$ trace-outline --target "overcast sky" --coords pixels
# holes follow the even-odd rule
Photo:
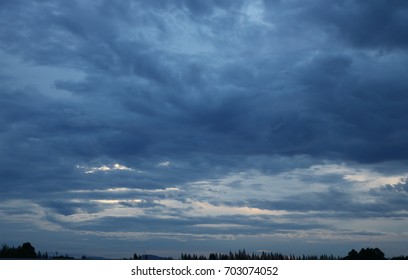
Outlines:
[[[122,257],[145,252],[158,255],[179,257],[181,252],[203,253],[245,249],[249,252],[265,250],[299,254],[329,253],[344,255],[353,248],[378,247],[389,256],[408,255],[408,12],[408,2],[404,0],[340,1],[304,0],[160,0],[116,1],[0,0],[0,242],[15,246],[27,241],[42,251]]]

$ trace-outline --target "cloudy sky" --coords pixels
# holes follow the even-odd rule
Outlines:
[[[16,246],[27,240],[42,251],[129,258],[135,252],[178,257],[181,252],[205,253],[244,249],[250,252],[265,250],[299,254],[330,253],[344,255],[352,248],[380,247],[389,257],[408,253],[408,209],[408,2],[404,0],[340,1],[304,0],[155,0],[116,1],[0,0],[0,242]]]

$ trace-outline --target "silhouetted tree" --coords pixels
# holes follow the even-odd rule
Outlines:
[[[367,249],[362,248],[359,253],[360,259],[367,260],[385,260],[385,255],[380,249],[376,248],[365,248]]]
[[[36,256],[35,248],[30,244],[32,243],[26,242],[21,247],[21,251],[20,253],[22,258],[33,259],[35,259],[37,255]]]
[[[359,259],[359,253],[354,249],[352,249],[344,259],[349,260],[355,260]]]
[[[358,254],[356,250],[352,249],[344,259],[349,260],[386,260],[385,255],[380,249],[376,248],[362,248]]]
[[[0,258],[5,258],[16,259],[20,258],[29,259],[33,259],[37,258],[37,253],[36,255],[35,249],[28,241],[20,246],[16,247],[18,248],[12,247],[7,246],[9,245],[3,244],[0,253]]]
[[[249,254],[244,250],[240,250],[234,253],[230,251],[228,254],[216,253],[210,253],[208,257],[209,260],[303,260],[334,260],[339,258],[332,255],[319,255],[321,256],[313,255],[309,255],[297,256],[293,254],[288,255],[284,255],[280,253],[265,252],[265,250],[259,254],[253,253]],[[208,259],[202,255],[199,256],[182,253],[180,259],[183,260],[197,260],[195,259],[203,260]],[[355,252],[357,255],[359,253]]]

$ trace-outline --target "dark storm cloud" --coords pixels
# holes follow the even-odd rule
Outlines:
[[[407,33],[408,21],[408,5],[406,1],[398,0],[394,1],[378,0],[368,2],[355,0],[353,1],[339,1],[330,4],[319,1],[314,1],[314,5],[308,10],[314,18],[313,20],[318,20],[320,24],[324,24],[331,31],[339,34],[341,38],[349,42],[354,46],[364,48],[370,48],[383,50],[400,49],[405,49],[408,45]]]
[[[201,151],[206,154],[247,155],[303,155],[340,158],[366,162],[406,159],[407,153],[404,147],[407,98],[405,94],[407,85],[399,72],[401,61],[393,66],[398,76],[381,72],[382,61],[388,57],[356,57],[352,51],[333,53],[324,49],[306,60],[300,59],[281,61],[267,57],[243,57],[232,63],[215,65],[196,57],[169,52],[156,38],[150,39],[139,35],[128,41],[121,33],[130,20],[136,30],[148,27],[158,31],[156,23],[161,22],[152,5],[140,2],[133,6],[126,2],[117,5],[104,1],[97,5],[92,4],[83,6],[76,2],[69,3],[48,1],[41,4],[14,5],[7,11],[3,11],[2,40],[3,49],[19,55],[33,64],[75,67],[87,74],[83,81],[57,80],[56,87],[83,97],[83,103],[55,104],[45,98],[22,105],[18,98],[23,98],[24,94],[8,96],[8,104],[4,112],[23,125],[22,133],[31,128],[44,147],[56,148],[55,155],[72,156],[72,161],[87,161],[99,157],[118,158],[157,153],[176,157]],[[228,1],[214,3],[195,1],[172,4],[160,3],[164,10],[177,11],[182,14],[187,11],[211,17],[214,8],[229,9],[238,5]],[[311,15],[319,14],[314,3],[298,10]],[[371,6],[364,4],[355,4],[360,8],[353,12],[371,15]],[[202,23],[213,30],[229,31],[209,22]],[[283,22],[276,22],[281,34],[286,28]],[[286,4],[277,3],[273,8],[286,10]],[[236,47],[238,52],[246,48],[249,41]],[[150,8],[144,12],[139,9],[143,4]],[[319,28],[311,23],[304,25],[314,29]],[[221,40],[217,34],[212,34],[214,41]],[[342,5],[338,6],[332,10],[346,10]],[[148,13],[149,21],[143,21],[144,13]],[[132,78],[146,80],[141,84]],[[360,73],[358,68],[364,68],[367,73]],[[281,41],[285,42],[290,38],[283,36]],[[331,47],[329,41],[322,47]],[[54,154],[48,151],[51,161]],[[404,54],[396,54],[405,60]],[[305,16],[300,20],[310,20]]]
[[[389,51],[395,49],[404,50],[407,46],[408,40],[406,39],[408,22],[407,18],[408,6],[405,0],[396,0],[391,2],[386,0],[375,0],[370,2],[355,0],[342,0],[329,3],[319,0],[313,0],[306,3],[301,1],[263,1],[268,11],[268,15],[279,11],[283,18],[290,19],[284,22],[290,25],[301,22],[304,25],[297,24],[297,28],[302,29],[310,29],[325,35],[339,43],[347,43],[350,47],[374,49],[384,51]],[[296,16],[297,21],[293,20]],[[288,30],[293,30],[292,27]]]
[[[407,117],[404,108],[408,101],[405,93],[408,85],[402,78],[402,73],[395,72],[395,76],[381,75],[382,73],[372,76],[364,77],[359,75],[346,77],[340,75],[335,83],[326,88],[320,84],[323,88],[315,90],[310,95],[307,102],[311,102],[312,108],[316,109],[325,120],[320,127],[327,130],[321,132],[328,142],[336,146],[327,148],[358,161],[366,161],[371,162],[398,159],[406,159],[407,151],[403,147],[403,142],[406,136],[405,121]],[[306,82],[306,86],[312,86],[312,91],[316,85]]]
[[[313,156],[336,157],[366,162],[406,159],[407,153],[403,148],[404,126],[407,84],[401,78],[381,73],[381,57],[360,58],[349,52],[333,54],[323,49],[306,61],[259,61],[256,55],[238,60],[232,64],[211,65],[195,58],[170,52],[150,39],[140,36],[127,41],[121,33],[127,21],[135,21],[137,29],[143,29],[142,13],[138,8],[143,2],[128,7],[137,15],[128,19],[129,11],[121,18],[115,10],[125,6],[104,3],[83,7],[76,3],[51,2],[41,5],[16,6],[15,14],[3,12],[6,17],[16,17],[16,21],[5,21],[3,29],[15,35],[5,35],[2,41],[5,48],[37,64],[77,67],[89,75],[81,82],[58,80],[56,86],[85,98],[87,109],[77,107],[83,105],[73,104],[74,114],[88,114],[67,119],[62,116],[53,119],[58,125],[50,125],[53,132],[62,131],[73,145],[69,149],[75,154],[94,156],[105,155],[112,158],[140,154],[153,150],[162,153],[178,154],[200,150],[206,153],[290,155],[305,154]],[[181,5],[193,13],[211,15],[216,5],[228,9],[232,5],[229,1],[215,4],[187,0],[184,4],[163,4],[165,9],[185,13]],[[148,27],[155,30],[160,15],[149,13]],[[360,8],[353,11],[362,15],[372,8],[367,4],[354,4]],[[303,13],[322,15],[311,5],[304,5]],[[277,67],[292,72],[287,78],[280,72],[273,73]],[[286,30],[283,22],[276,22],[280,33]],[[236,50],[245,49],[248,42],[241,42]],[[359,73],[357,67],[367,67],[368,73]],[[132,77],[146,80],[147,84],[132,81]],[[205,22],[207,26],[214,30],[221,26]],[[287,84],[282,88],[279,78],[286,80]],[[278,4],[278,8],[285,10],[287,4]],[[318,28],[311,23],[306,25],[313,29]],[[102,15],[109,16],[112,21],[107,21]],[[345,8],[340,5],[333,10]],[[288,37],[283,36],[282,41],[287,41]],[[220,76],[212,75],[215,70]],[[97,105],[99,110],[90,108]]]
[[[138,2],[145,7],[147,7],[170,10],[179,9],[185,9],[191,14],[192,18],[197,17],[203,17],[212,15],[216,9],[223,9],[229,11],[234,10],[242,5],[243,1],[239,0],[238,1],[228,0],[214,1],[216,0],[205,1],[205,2],[197,0],[168,1],[163,0],[155,1],[147,1],[143,0]]]
[[[192,201],[211,202],[207,207],[245,207],[303,213],[318,212],[313,218],[366,217],[404,217],[406,201],[405,185],[392,185],[357,194],[353,188],[358,183],[345,182],[343,173],[326,174],[319,177],[293,173],[299,184],[310,184],[310,189],[291,190],[275,199],[267,197],[285,189],[285,182],[278,181],[278,185],[247,181],[241,176],[221,187],[223,177],[256,169],[258,176],[275,175],[323,163],[367,164],[382,174],[401,174],[408,159],[406,144],[408,135],[407,29],[408,5],[403,1],[337,1],[331,4],[320,1],[182,1],[0,1],[0,56],[2,60],[0,74],[0,191],[3,200],[27,199],[46,211],[51,222],[68,227],[74,225],[62,222],[51,213],[70,219],[77,215],[115,211],[98,200],[119,200],[115,205],[121,209],[143,211],[145,218],[104,217],[99,220],[77,225],[81,230],[112,230],[123,228],[142,230],[217,234],[237,231],[199,225],[239,224],[247,234],[297,230],[330,229],[325,224],[298,222],[305,217],[293,217],[294,223],[263,221],[235,216],[218,218],[203,214],[201,220],[184,215],[195,209]],[[265,191],[263,199],[236,197],[245,189]],[[183,205],[178,208],[164,205],[166,198]],[[206,179],[211,186],[201,187],[193,184]],[[314,189],[314,184],[328,184],[328,189]],[[165,188],[177,187],[171,194]],[[159,215],[171,215],[167,221]]]

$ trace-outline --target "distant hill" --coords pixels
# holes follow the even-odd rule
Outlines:
[[[142,255],[136,255],[135,253],[134,258],[136,260],[167,260],[170,258],[161,257],[159,256],[146,254]]]
[[[111,260],[108,258],[97,256],[87,256],[84,258],[82,259],[93,260]]]

